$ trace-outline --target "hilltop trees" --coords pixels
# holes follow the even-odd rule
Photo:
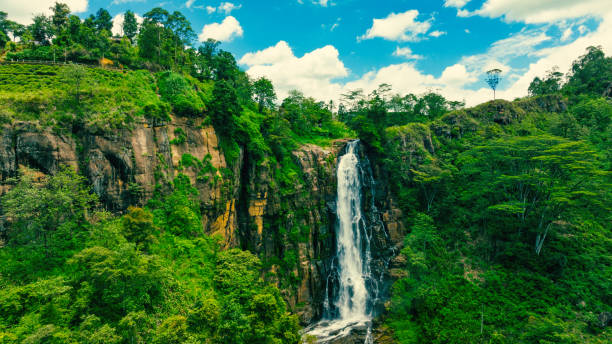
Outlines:
[[[485,80],[486,82],[493,91],[494,93],[494,98],[495,100],[495,95],[496,89],[498,85],[501,80],[500,73],[501,75],[501,70],[499,69],[492,69],[488,71],[487,70]]]
[[[198,50],[191,47],[194,43],[195,35],[190,23],[183,14],[177,11],[171,13],[160,7],[155,8],[143,15],[144,19],[142,24],[138,24],[135,13],[129,10],[125,12],[122,29],[123,33],[121,38],[125,37],[127,42],[121,39],[113,39],[111,31],[113,24],[111,15],[106,9],[100,8],[96,13],[82,20],[77,16],[71,15],[69,7],[63,3],[56,2],[51,8],[52,16],[41,15],[34,16],[33,23],[26,28],[10,21],[6,20],[6,15],[0,15],[0,49],[4,47],[9,39],[8,34],[21,38],[7,55],[7,59],[39,60],[62,61],[96,64],[101,57],[112,60],[115,65],[121,64],[133,68],[147,68],[153,70],[171,70],[191,72],[193,68],[199,73],[206,73],[213,61],[207,61],[203,68],[193,67],[199,64],[197,60]]]
[[[554,67],[552,70],[548,71],[546,76],[542,79],[536,76],[530,84],[528,90],[529,94],[533,96],[551,94],[557,93],[561,91],[562,84],[563,80],[563,74],[558,71],[558,67]]]
[[[529,92],[532,96],[550,94],[560,92],[570,97],[571,102],[577,101],[581,95],[596,96],[608,96],[612,95],[612,77],[612,57],[606,57],[601,47],[589,46],[586,53],[573,62],[571,68],[565,76],[555,67],[543,78],[535,77],[529,87]]]
[[[124,13],[124,19],[122,27],[123,33],[124,35],[131,40],[132,42],[138,31],[138,24],[134,13],[130,10],[129,10]]]
[[[70,9],[66,4],[55,2],[54,6],[50,8],[53,13],[51,17],[51,23],[55,34],[58,35],[64,30],[68,23],[68,17],[70,13]]]
[[[276,95],[274,91],[274,88],[270,80],[263,77],[256,80],[253,84],[253,92],[255,100],[258,105],[259,112],[262,112],[264,108],[273,108],[276,100]]]

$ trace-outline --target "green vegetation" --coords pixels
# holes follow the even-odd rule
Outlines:
[[[260,279],[260,260],[249,252],[237,250],[221,251],[215,240],[201,235],[200,217],[196,191],[184,175],[176,179],[171,195],[154,198],[147,208],[130,208],[127,214],[119,218],[97,210],[96,201],[80,176],[70,169],[66,168],[54,176],[48,177],[24,169],[14,188],[2,198],[3,210],[10,222],[0,254],[3,263],[0,269],[0,337],[3,343],[64,343],[68,342],[109,343],[297,343],[299,339],[297,319],[289,315],[278,290]]]
[[[183,173],[172,181],[162,181],[145,207],[131,207],[121,216],[104,212],[82,176],[66,166],[51,177],[23,167],[18,177],[8,181],[1,200],[0,258],[0,343],[298,343],[297,317],[288,313],[281,294],[298,287],[299,244],[307,242],[312,229],[303,225],[312,215],[308,209],[291,209],[289,198],[307,197],[302,172],[291,153],[304,144],[330,145],[333,140],[359,136],[382,175],[379,183],[391,192],[409,230],[402,253],[403,259],[384,320],[400,343],[609,343],[612,333],[600,316],[612,313],[612,102],[612,59],[593,46],[575,62],[566,77],[555,69],[530,83],[528,99],[491,101],[469,109],[436,93],[393,95],[386,84],[366,96],[360,89],[346,94],[337,108],[294,91],[278,104],[272,83],[264,78],[252,80],[238,67],[234,57],[213,40],[194,47],[194,32],[182,13],[156,8],[146,13],[140,26],[131,11],[126,12],[122,37],[111,37],[111,15],[102,9],[84,21],[71,14],[67,6],[56,2],[51,16],[37,15],[28,28],[8,20],[0,11],[0,123],[6,125],[22,121],[71,133],[106,133],[142,124],[165,126],[175,115],[188,125],[213,126],[229,168],[215,169],[208,154],[201,160],[183,153],[176,170],[194,172],[198,183],[232,183],[241,155],[247,174],[259,169],[269,172],[271,190],[279,193],[278,218],[262,224],[283,247],[263,261],[248,251],[221,249],[218,239],[202,234],[202,210],[197,189]],[[171,142],[178,150],[192,139],[177,125]],[[261,279],[272,265],[281,291]],[[14,59],[69,63],[65,64],[11,64]],[[129,190],[142,190],[138,184],[130,183]],[[167,165],[163,154],[157,153],[161,165]],[[9,33],[20,41],[9,42]]]
[[[346,115],[386,172],[389,185],[406,217],[409,232],[402,251],[406,264],[394,286],[387,321],[400,343],[606,343],[612,341],[612,333],[602,317],[612,311],[612,260],[609,254],[612,249],[612,192],[610,155],[612,144],[612,106],[604,91],[612,84],[611,58],[606,58],[599,48],[591,47],[573,66],[564,84],[555,70],[543,79],[536,78],[530,88],[533,97],[510,102],[497,100],[473,108],[450,111],[422,120],[407,112],[400,126],[383,125],[404,114],[393,111],[392,103],[377,90]]]

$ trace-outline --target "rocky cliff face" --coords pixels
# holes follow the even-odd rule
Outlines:
[[[275,177],[279,165],[252,161],[247,150],[241,149],[238,160],[230,167],[226,161],[213,128],[195,120],[175,118],[168,125],[156,126],[145,122],[111,133],[82,133],[59,132],[30,123],[20,122],[4,126],[0,138],[0,161],[1,193],[10,187],[9,178],[17,176],[19,166],[27,166],[52,175],[64,164],[77,169],[86,176],[105,208],[120,214],[130,205],[144,205],[152,196],[156,188],[164,190],[179,173],[187,175],[200,192],[203,233],[221,235],[224,247],[241,247],[258,253],[264,263],[265,269],[264,277],[279,286],[292,310],[298,313],[304,324],[320,318],[329,263],[335,252],[335,207],[337,158],[346,144],[346,140],[335,141],[327,148],[311,145],[304,145],[292,153],[292,159],[300,173],[293,177],[293,188],[289,191],[281,187]],[[377,218],[370,219],[375,225],[372,251],[381,272],[387,268],[382,265],[395,252],[394,248],[402,240],[404,231],[399,210],[395,207],[383,181],[379,181],[367,196],[366,212],[373,213],[375,207]],[[373,167],[375,181],[377,168]]]

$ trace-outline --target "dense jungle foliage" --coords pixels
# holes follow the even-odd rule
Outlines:
[[[72,14],[66,5],[55,4],[52,17],[37,16],[28,28],[10,21],[0,11],[0,46],[4,46],[0,68],[0,122],[4,125],[25,121],[77,136],[83,132],[100,133],[141,123],[161,126],[177,116],[204,119],[203,125],[213,125],[229,165],[237,161],[241,146],[260,163],[279,167],[274,178],[284,192],[292,192],[300,173],[290,153],[305,142],[326,146],[335,138],[361,138],[373,162],[382,168],[381,182],[388,184],[410,230],[399,260],[405,264],[390,271],[397,278],[383,323],[400,343],[609,343],[612,339],[609,321],[612,316],[612,100],[612,59],[594,46],[576,60],[567,76],[555,70],[531,83],[528,97],[510,102],[498,100],[470,108],[431,92],[420,95],[394,95],[388,84],[366,96],[360,89],[346,94],[338,105],[321,103],[296,91],[280,102],[269,79],[252,80],[239,69],[233,56],[211,40],[194,49],[194,34],[183,14],[156,8],[145,14],[143,24],[137,24],[133,12],[126,13],[122,37],[112,37],[110,15],[102,9],[84,21]],[[83,177],[67,167],[52,177],[24,167],[8,184],[1,200],[0,255],[0,343],[296,343],[300,341],[297,316],[290,314],[278,288],[261,280],[264,262],[247,250],[221,250],[218,239],[202,234],[198,192],[182,174],[158,192],[151,201],[120,216],[105,212]],[[82,64],[54,65],[9,63],[13,60],[64,61]],[[102,62],[117,69],[89,68]]]
[[[23,166],[18,176],[5,183],[11,189],[2,196],[0,245],[0,343],[296,343],[300,340],[297,316],[289,314],[278,288],[262,280],[262,262],[255,254],[237,249],[221,250],[219,238],[203,235],[198,191],[182,173],[143,207],[134,207],[121,217],[105,212],[85,179],[67,166],[51,177]],[[229,164],[235,163],[241,146],[262,163],[283,163],[276,180],[285,189],[296,188],[297,166],[290,160],[290,152],[305,142],[327,144],[333,139],[352,135],[345,125],[335,120],[328,106],[294,91],[276,110],[276,94],[268,79],[251,80],[239,69],[232,54],[217,49],[219,43],[210,41],[195,50],[183,48],[193,33],[182,15],[156,8],[145,15],[145,22],[135,28],[124,27],[124,38],[110,37],[110,18],[104,9],[84,21],[72,15],[64,4],[56,4],[53,17],[37,16],[28,28],[9,21],[0,13],[1,37],[19,37],[17,41],[4,41],[0,69],[0,121],[5,125],[27,122],[78,137],[83,133],[107,133],[143,122],[156,126],[172,121],[172,115],[203,120],[202,125],[214,125]],[[18,59],[69,62],[57,65],[10,63]],[[102,58],[121,64],[122,69],[94,68]],[[183,155],[182,165],[202,164],[203,170],[209,166]],[[185,137],[178,133],[171,144],[181,144]]]
[[[612,87],[612,58],[605,57],[600,48],[592,47],[574,63],[565,80],[554,70],[542,79],[536,78],[530,86],[530,97],[513,101],[492,101],[473,108],[430,113],[428,119],[397,126],[394,119],[402,114],[388,111],[391,104],[380,90],[360,99],[351,110],[349,122],[387,171],[390,189],[394,191],[411,229],[402,252],[406,267],[391,272],[401,278],[394,284],[386,324],[391,327],[400,343],[609,343],[612,339],[609,323],[612,310],[612,174],[612,103],[609,98]],[[417,105],[408,101],[407,112]]]

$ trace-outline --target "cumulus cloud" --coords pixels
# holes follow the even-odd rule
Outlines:
[[[350,81],[345,81],[348,72],[339,58],[337,50],[331,46],[315,50],[300,58],[296,57],[287,43],[282,41],[275,46],[257,52],[244,55],[240,62],[248,67],[248,73],[254,77],[266,76],[272,80],[277,88],[280,98],[285,97],[289,89],[299,89],[307,95],[322,100],[339,99],[341,95],[349,90],[363,89],[367,94],[384,82],[392,85],[393,91],[401,94],[412,93],[418,94],[430,91],[439,92],[448,99],[465,101],[470,106],[492,99],[492,92],[483,80],[485,71],[496,67],[503,71],[503,81],[497,93],[498,97],[510,100],[527,95],[527,88],[535,76],[541,76],[556,65],[563,72],[568,71],[573,61],[584,52],[588,46],[601,45],[608,55],[612,50],[612,8],[606,12],[591,12],[591,16],[599,16],[601,21],[597,29],[590,32],[580,21],[565,25],[554,23],[562,29],[560,37],[553,37],[548,34],[549,25],[541,25],[535,28],[526,29],[493,43],[483,53],[462,57],[455,63],[445,67],[439,76],[423,72],[416,67],[417,56],[407,47],[397,47],[392,55],[414,60],[382,67],[357,76],[353,75]],[[516,68],[516,60],[528,58],[534,61],[526,67]],[[561,0],[556,2],[564,7],[568,2]],[[388,32],[387,37],[398,37]],[[581,37],[573,39],[579,32]]]
[[[386,18],[378,19],[373,19],[373,23],[372,27],[368,29],[366,33],[357,38],[363,40],[377,38],[377,37],[392,41],[409,42],[415,42],[421,40],[423,35],[425,35],[429,30],[431,26],[431,19],[423,21],[418,21],[417,18],[419,14],[418,10],[409,10],[403,13],[391,13]]]
[[[8,13],[8,19],[15,21],[22,24],[30,24],[34,15],[42,13],[49,16],[52,12],[50,9],[54,4],[56,0],[30,0],[26,1],[12,0],[7,1],[1,1],[1,10]],[[63,0],[62,2],[69,6],[72,13],[81,13],[86,11],[88,6],[88,0]]]
[[[217,9],[218,11],[227,14],[225,15],[229,15],[232,11],[240,9],[243,6],[241,5],[236,5],[232,3],[228,2],[224,2],[220,4]]]
[[[240,9],[242,6],[241,4],[237,5],[234,4],[230,2],[221,2],[218,7],[210,6],[206,6],[206,11],[210,14],[214,13],[215,12],[222,13],[226,15],[229,15],[232,11]]]
[[[577,18],[590,15],[595,16],[599,16],[603,13],[607,13],[612,11],[612,1],[592,0],[540,0],[536,1],[532,0],[488,0],[475,13],[479,15],[494,18],[500,17],[509,22],[542,23],[547,23],[566,19]]]
[[[466,4],[470,2],[470,0],[445,0],[444,7],[450,7],[461,8],[465,6]]]
[[[112,18],[113,26],[111,30],[111,31],[113,35],[121,36],[123,35],[123,31],[124,13],[121,13]],[[137,14],[135,14],[136,19],[137,23],[141,24],[143,22],[143,18]]]
[[[187,8],[191,8],[191,7],[195,1],[196,0],[187,0],[185,4],[185,5]]]
[[[414,60],[422,59],[424,57],[423,56],[415,54],[414,55],[412,51],[409,47],[405,47],[401,48],[398,46],[395,51],[394,50],[393,56],[399,57],[403,57],[407,59]]]
[[[198,37],[201,42],[203,42],[210,38],[213,39],[224,42],[231,42],[234,38],[243,36],[243,30],[240,24],[237,19],[232,16],[228,16],[220,23],[214,23],[205,25],[202,30]]]
[[[429,36],[436,37],[436,38],[447,34],[447,32],[443,31],[436,30],[431,32],[430,31]]]
[[[393,91],[402,94],[412,93],[419,94],[432,91],[439,92],[449,99],[456,100],[463,100],[476,99],[480,101],[487,99],[488,93],[487,88],[483,88],[476,90],[466,90],[463,86],[476,80],[462,64],[456,64],[448,67],[443,71],[441,76],[437,78],[432,75],[423,73],[416,68],[414,64],[410,63],[402,63],[384,67],[378,70],[367,73],[359,79],[348,83],[344,86],[345,90],[358,89],[362,89],[366,92],[370,92],[383,83],[387,83],[393,86]]]
[[[333,80],[348,76],[348,71],[340,59],[338,50],[331,44],[304,54],[301,58],[295,55],[286,41],[280,41],[275,46],[252,53],[247,53],[240,59],[239,63],[248,67],[247,72],[252,78],[267,77],[273,82],[280,99],[286,97],[289,91],[295,89],[302,91],[308,96],[312,96],[318,99],[337,99],[342,92],[342,85]]]
[[[612,37],[612,11],[610,11],[602,17],[602,21],[597,30],[589,33],[567,44],[539,50],[536,54],[540,58],[535,62],[530,64],[526,71],[506,90],[501,95],[511,98],[525,95],[528,87],[534,77],[543,75],[554,66],[558,66],[561,72],[569,71],[572,63],[577,57],[585,53],[588,46],[601,46],[608,55],[612,52],[612,42],[609,37]]]

